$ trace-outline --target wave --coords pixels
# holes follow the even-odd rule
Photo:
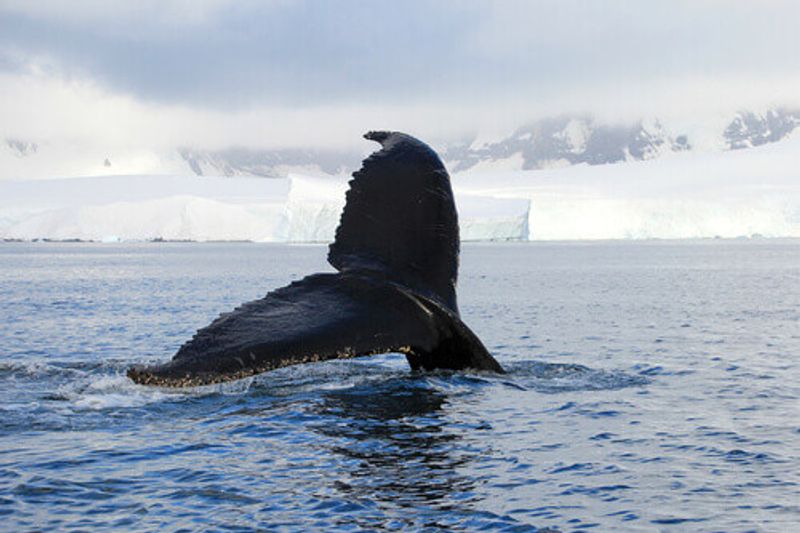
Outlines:
[[[126,369],[133,363],[129,360],[50,362],[35,361],[23,362],[8,362],[0,364],[0,378],[38,382],[45,387],[39,399],[52,402],[66,402],[73,410],[99,410],[136,408],[155,403],[172,402],[201,397],[247,395],[276,398],[352,389],[373,390],[388,382],[400,383],[401,388],[427,388],[449,396],[473,393],[483,388],[500,385],[523,391],[552,394],[574,391],[614,390],[629,387],[647,385],[651,378],[639,374],[593,369],[582,365],[528,361],[513,362],[506,365],[508,373],[501,375],[486,372],[470,373],[448,371],[430,372],[409,372],[402,360],[391,355],[362,361],[338,361],[290,367],[236,381],[199,387],[177,389],[142,386],[135,384],[125,376]]]
[[[537,361],[524,361],[511,363],[506,366],[510,380],[509,385],[542,393],[554,394],[563,392],[613,390],[647,385],[652,380],[645,376],[616,370],[594,369],[577,364],[552,363]]]

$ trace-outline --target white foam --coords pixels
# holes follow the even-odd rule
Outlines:
[[[128,378],[120,374],[107,375],[92,375],[87,382],[72,382],[59,388],[58,395],[69,402],[71,407],[81,410],[98,410],[137,407],[167,399],[175,399],[180,393],[168,393],[159,389],[144,387],[136,385]]]

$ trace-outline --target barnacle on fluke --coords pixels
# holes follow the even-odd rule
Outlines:
[[[226,313],[201,330],[180,348],[172,360],[162,365],[129,368],[128,376],[139,384],[177,387],[203,385],[238,379],[290,365],[395,352],[404,353],[412,369],[475,369],[502,372],[502,368],[460,318],[456,298],[459,245],[458,219],[448,174],[436,153],[423,142],[399,132],[370,132],[364,137],[381,143],[382,149],[369,156],[351,180],[335,241],[330,245],[328,261],[339,273],[311,275]]]

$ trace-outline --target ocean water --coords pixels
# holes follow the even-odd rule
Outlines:
[[[359,530],[363,529],[557,531],[800,531],[800,241],[704,241],[700,242],[472,244],[463,248],[459,296],[462,316],[509,371],[507,375],[456,373],[410,373],[403,357],[396,354],[288,368],[239,382],[185,391],[137,387],[123,376],[129,364],[167,360],[180,344],[219,313],[311,272],[328,270],[325,247],[240,244],[0,244],[0,529],[5,530]]]

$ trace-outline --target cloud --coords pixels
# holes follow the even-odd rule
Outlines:
[[[102,85],[79,79],[65,80],[35,73],[0,75],[0,138],[22,138],[44,143],[102,146],[109,149],[131,147],[154,149],[168,149],[183,145],[204,148],[222,148],[232,146],[281,148],[286,147],[309,146],[339,149],[361,146],[361,134],[371,129],[401,129],[434,139],[452,138],[469,129],[475,118],[467,115],[458,106],[442,107],[437,105],[389,106],[338,104],[296,108],[277,106],[262,106],[232,111],[146,101],[105,89]]]
[[[214,15],[236,3],[231,0],[144,0],[109,2],[105,0],[40,0],[33,2],[26,0],[4,0],[0,5],[0,10],[10,14],[16,14],[61,24],[81,26],[100,24],[116,26],[116,29],[132,31],[143,26],[200,26],[212,22]],[[273,0],[273,4],[279,4],[278,0]]]
[[[776,104],[800,104],[800,34],[795,27],[800,17],[800,3],[777,0],[755,2],[710,0],[660,2],[559,0],[551,1],[456,2],[419,0],[391,3],[355,0],[346,2],[303,1],[141,0],[134,2],[0,0],[0,129],[15,131],[14,136],[81,138],[82,142],[269,146],[321,144],[351,144],[362,130],[377,127],[404,128],[437,139],[479,129],[505,131],[538,116],[581,110],[624,120],[641,115],[690,114],[717,109]]]
[[[402,4],[299,2],[200,3],[207,7],[197,16],[195,3],[171,2],[165,10],[145,1],[142,8],[106,8],[94,12],[94,3],[79,4],[75,11],[64,18],[41,8],[9,10],[0,18],[0,48],[19,50],[32,58],[44,56],[58,64],[65,75],[90,76],[115,91],[128,92],[145,99],[169,102],[182,102],[228,109],[258,105],[317,105],[332,101],[371,102],[412,98],[441,81],[439,73],[442,66],[445,78],[449,65],[458,63],[458,35],[442,30],[443,21],[458,27],[464,22],[457,9],[452,21],[447,21],[448,12],[433,2],[420,4],[421,11]]]

